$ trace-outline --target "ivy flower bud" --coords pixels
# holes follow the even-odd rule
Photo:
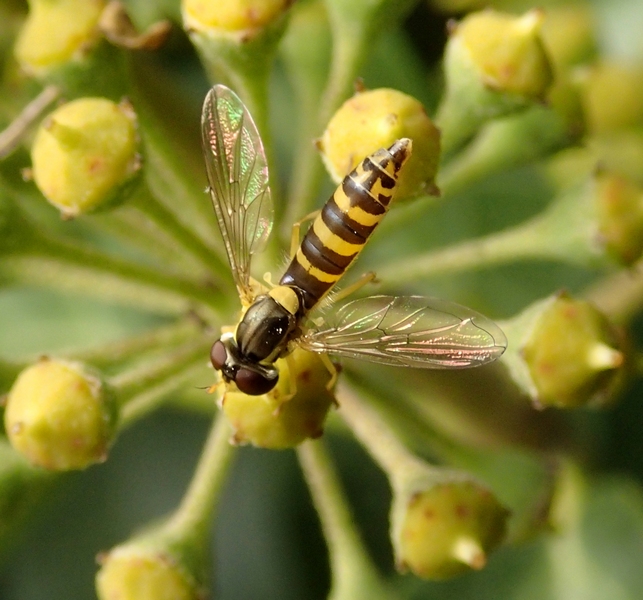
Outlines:
[[[5,428],[11,444],[34,465],[58,471],[82,469],[94,463],[103,461],[115,432],[116,412],[114,402],[101,380],[81,364],[45,358],[23,370],[9,392],[4,418]]]
[[[598,217],[598,233],[601,241],[608,253],[615,257],[621,264],[630,265],[637,261],[643,254],[643,187],[637,183],[618,174],[603,171],[599,171],[595,177],[595,189]]]
[[[643,69],[639,67],[605,62],[597,65],[588,70],[582,78],[584,85],[584,103],[587,114],[589,130],[593,133],[601,133],[617,129],[622,129],[643,125]]]
[[[440,132],[428,116],[422,104],[414,98],[396,90],[383,88],[358,93],[344,103],[332,117],[318,143],[325,165],[333,181],[338,183],[359,164],[361,160],[379,149],[388,147],[401,138],[410,138],[413,142],[413,153],[400,177],[400,184],[395,198],[402,199],[425,193],[437,195],[438,191],[434,182],[440,156]]]
[[[265,100],[272,63],[288,19],[288,9],[293,0],[218,0],[214,2],[206,0],[182,0],[181,7],[184,27],[199,54],[210,80],[225,82],[237,91],[244,100],[265,140],[269,137],[267,106]]]
[[[124,103],[118,104],[104,98],[81,98],[59,107],[46,119],[37,132],[31,152],[33,177],[38,187],[48,201],[59,209],[64,217],[73,217],[109,204],[123,195],[123,186],[132,182],[134,175],[140,171],[136,117],[129,105]]]
[[[276,388],[266,394],[258,396],[249,396],[238,391],[226,391],[223,400],[223,411],[234,429],[234,440],[239,443],[250,443],[256,446],[272,449],[292,448],[308,438],[316,438],[322,435],[324,422],[329,409],[334,402],[334,395],[326,388],[331,376],[327,368],[316,354],[296,348],[287,360],[281,359],[276,362],[280,375]],[[287,398],[292,389],[291,377],[295,379],[296,393],[292,398]]]
[[[489,490],[464,473],[444,471],[428,468],[424,473],[417,473],[396,486],[391,513],[391,529],[396,561],[400,570],[409,569],[418,576],[429,579],[445,579],[472,569],[479,570],[485,566],[487,554],[501,543],[505,535],[508,512]]]
[[[281,16],[294,0],[219,0],[215,3],[204,0],[182,0],[182,8],[185,26],[189,30],[217,30],[222,34],[227,34],[244,38],[252,37],[259,31],[269,25]]]
[[[453,28],[446,49],[444,62],[446,89],[436,120],[443,132],[445,148],[450,152],[462,144],[486,121],[518,110],[534,102],[543,100],[553,79],[552,68],[539,35],[544,13],[533,9],[520,18],[494,11],[483,11],[471,14]]]
[[[96,577],[96,589],[99,600],[110,600],[118,598],[120,600],[201,600],[203,596],[193,578],[170,553],[159,548],[135,541],[115,548],[103,556],[98,557],[101,567]]]
[[[562,69],[591,60],[595,55],[597,51],[594,16],[589,5],[579,3],[567,4],[569,5],[548,6],[541,33],[544,44],[553,62]]]
[[[534,304],[502,327],[510,341],[506,360],[515,381],[531,395],[537,405],[573,408],[589,404],[604,404],[613,398],[623,380],[627,363],[620,334],[598,310],[586,301],[573,299],[565,294],[559,294]]]
[[[106,0],[29,0],[29,14],[21,31],[14,50],[16,58],[23,69],[31,74],[40,75],[70,62],[82,59],[92,47],[98,43],[100,36],[98,25],[101,14],[106,4]]]
[[[448,193],[453,193],[457,189],[470,185],[476,179],[504,169],[526,164],[578,142],[585,132],[585,124],[580,95],[575,86],[561,78],[549,91],[547,106],[535,105],[519,113],[496,119],[484,125],[474,139],[460,152],[449,161],[440,171],[440,185]]]

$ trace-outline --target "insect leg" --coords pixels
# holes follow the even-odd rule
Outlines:
[[[338,370],[337,369],[330,359],[327,354],[323,353],[318,354],[318,355],[324,365],[327,369],[331,375],[331,379],[329,381],[326,385],[327,391],[332,391],[336,383],[338,374]]]
[[[364,274],[356,281],[352,284],[344,288],[333,294],[332,299],[333,303],[337,301],[342,300],[355,292],[360,289],[367,284],[376,280],[376,273],[371,271]]]
[[[277,415],[284,403],[292,399],[295,395],[297,391],[296,374],[296,365],[291,354],[290,354],[285,357],[287,366],[288,388],[288,392],[281,400],[280,405],[276,411]],[[283,371],[279,375],[284,375]]]
[[[209,394],[217,393],[217,397],[216,404],[221,405],[225,396],[226,389],[226,385],[225,381],[220,377],[219,380],[210,386],[206,391]]]
[[[290,251],[290,255],[291,259],[295,256],[299,247],[301,242],[300,237],[300,233],[301,225],[306,222],[315,219],[321,211],[317,210],[310,213],[305,216],[293,224],[292,231]]]

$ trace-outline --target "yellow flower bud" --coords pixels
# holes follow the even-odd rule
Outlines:
[[[100,98],[81,98],[60,107],[49,116],[38,130],[32,149],[33,176],[36,184],[48,201],[60,209],[63,215],[72,217],[110,203],[140,169],[136,118],[129,105]]]
[[[29,0],[30,12],[17,40],[14,52],[19,64],[27,71],[37,75],[83,57],[100,39],[98,23],[107,0]]]
[[[113,437],[115,428],[115,406],[103,383],[80,364],[45,358],[24,370],[18,377],[9,394],[4,417],[6,432],[13,447],[22,454],[34,465],[53,470],[67,470],[82,469],[94,463],[103,461]]]
[[[529,307],[510,323],[505,323],[504,328],[510,340],[510,351],[507,357],[515,379],[524,386],[538,405],[572,408],[593,403],[604,403],[612,399],[625,375],[626,359],[620,334],[599,311],[586,301],[573,299],[563,293],[546,299]]]
[[[410,138],[413,142],[413,152],[400,177],[399,188],[395,198],[402,199],[422,193],[438,193],[434,182],[440,156],[440,133],[427,114],[422,104],[414,98],[396,90],[383,88],[358,93],[344,103],[332,117],[319,142],[319,147],[326,167],[333,180],[338,183],[366,157],[381,148],[387,148],[400,138]]]
[[[542,44],[539,34],[543,19],[543,12],[536,10],[532,10],[519,17],[492,11],[482,11],[466,17],[457,27],[452,39],[453,44],[459,43],[478,73],[481,79],[489,88],[518,95],[527,98],[543,98],[552,80],[551,66]]]
[[[598,229],[600,240],[605,246],[606,250],[624,264],[630,265],[637,261],[643,254],[643,188],[633,181],[616,174],[600,171],[595,176],[595,189],[598,212]]]
[[[145,545],[133,543],[116,548],[100,559],[101,567],[96,577],[96,587],[98,598],[102,600],[199,600],[203,598],[192,579],[171,555]]]
[[[584,77],[584,103],[587,114],[588,128],[592,133],[600,133],[612,130],[643,125],[643,69],[636,66],[604,62],[594,67]]]
[[[553,78],[552,69],[539,34],[543,18],[542,11],[533,10],[520,17],[516,17],[495,11],[488,10],[471,14],[453,27],[445,52],[444,63],[446,90],[440,104],[436,120],[443,133],[443,147],[447,156],[457,150],[488,121],[517,111],[531,104],[544,100]]]
[[[489,490],[462,474],[430,471],[424,476],[406,483],[403,490],[398,490],[395,495],[391,518],[393,541],[398,568],[410,570],[420,577],[430,579],[445,579],[472,569],[477,570],[485,567],[488,553],[496,548],[504,538],[508,513]]]
[[[239,34],[250,37],[256,31],[264,28],[283,14],[294,0],[218,0],[214,2],[207,0],[183,0],[182,9],[185,25],[188,30],[218,30],[222,33]]]
[[[256,446],[273,449],[293,447],[308,438],[316,438],[321,436],[326,415],[334,400],[333,394],[326,388],[331,376],[328,370],[317,355],[296,348],[288,360],[282,359],[275,362],[280,374],[277,386],[267,394],[256,396],[249,396],[235,390],[227,390],[223,399],[223,411],[233,427],[235,440],[239,443],[250,443]],[[291,398],[287,399],[292,389],[291,376],[296,386],[296,394]],[[292,365],[294,372],[289,372]]]
[[[591,6],[579,3],[547,7],[541,34],[545,46],[555,64],[563,68],[572,65],[577,64],[592,58],[596,52],[595,23]]]

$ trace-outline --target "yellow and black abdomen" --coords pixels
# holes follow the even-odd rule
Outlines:
[[[303,240],[295,256],[280,281],[281,285],[295,286],[301,291],[305,312],[309,311],[337,282],[357,256],[374,230],[386,213],[395,191],[400,170],[411,154],[411,140],[406,138],[396,141],[389,149],[381,149],[365,159],[343,181],[315,219]]]

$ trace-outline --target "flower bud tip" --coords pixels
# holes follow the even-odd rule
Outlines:
[[[470,537],[462,537],[457,540],[453,547],[453,557],[474,570],[481,570],[485,566],[487,561],[485,552],[477,541]]]
[[[538,8],[530,10],[516,20],[515,25],[517,30],[521,31],[525,34],[537,34],[539,31],[545,19],[545,14],[543,10]]]
[[[587,359],[587,364],[591,367],[598,371],[612,369],[622,366],[624,359],[623,353],[602,343],[598,343],[589,348]]]

